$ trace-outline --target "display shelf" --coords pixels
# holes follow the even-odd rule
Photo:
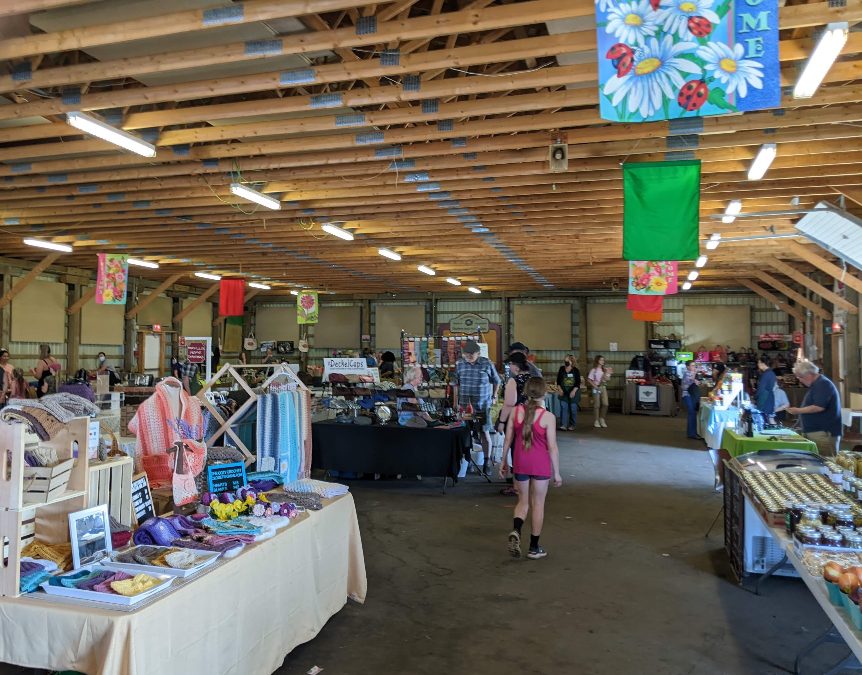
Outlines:
[[[66,490],[61,494],[44,502],[32,503],[25,503],[21,510],[32,509],[57,504],[72,499],[83,497],[86,493],[82,490]]]
[[[134,470],[132,457],[127,456],[111,457],[103,462],[89,464],[88,507],[106,504],[110,515],[125,526],[131,526],[132,522],[132,478]]]

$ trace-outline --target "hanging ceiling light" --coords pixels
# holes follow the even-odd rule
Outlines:
[[[475,294],[481,294],[482,291],[478,288],[474,287],[468,287],[468,291]]]
[[[379,248],[378,251],[379,255],[395,261],[400,261],[402,258],[402,256],[396,252],[386,248]]]
[[[279,200],[240,183],[236,182],[230,184],[230,190],[232,194],[272,210],[280,210],[281,204]]]
[[[354,241],[354,235],[349,231],[345,229],[329,223],[326,223],[321,226],[322,230],[334,236],[347,241]]]
[[[454,286],[460,286],[462,285],[460,281],[454,278],[450,277],[446,279],[446,282]]]
[[[703,255],[702,255],[697,258],[697,259],[695,263],[695,267],[699,268],[703,268],[706,264],[708,260],[707,256]]]
[[[435,270],[427,266],[423,265],[419,265],[417,268],[419,271],[423,273],[431,276],[435,276],[436,274]]]
[[[723,217],[722,218],[722,222],[728,224],[733,222],[742,209],[742,200],[736,199],[728,203]]]
[[[261,290],[271,290],[271,286],[264,284],[256,282],[249,282],[248,285],[249,287]]]
[[[298,296],[300,291],[292,290],[291,289],[290,294],[294,296]]]
[[[114,127],[94,117],[82,112],[68,112],[65,117],[68,124],[84,132],[142,156],[147,157],[153,157],[157,154],[155,146],[129,133]]]
[[[29,246],[37,247],[61,252],[68,253],[73,251],[73,247],[68,245],[54,242],[30,238],[23,239],[23,243]]]
[[[687,290],[691,289],[692,285],[692,283],[688,281],[687,281],[683,283],[682,288],[683,290]]]
[[[721,237],[721,233],[713,233],[710,238],[706,243],[706,249],[713,250],[717,249],[720,243]]]
[[[129,265],[153,269],[159,269],[159,264],[155,262],[140,259],[132,258],[128,258],[127,261]]]
[[[195,276],[204,279],[215,281],[221,280],[220,276],[214,274],[203,272],[195,272]]]
[[[749,181],[759,180],[763,177],[777,155],[777,145],[773,143],[760,145],[761,146],[748,171],[747,177]]]
[[[687,277],[688,281],[694,281],[698,278],[699,274],[696,270],[692,270],[688,275]]]
[[[809,98],[813,96],[827,73],[840,54],[848,38],[849,27],[848,22],[838,22],[827,24],[814,50],[808,60],[794,88],[793,98]]]

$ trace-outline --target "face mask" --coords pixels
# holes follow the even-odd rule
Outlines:
[[[98,359],[99,362],[101,363],[105,362],[106,358],[105,356],[99,356]]]

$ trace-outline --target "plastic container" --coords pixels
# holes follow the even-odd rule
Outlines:
[[[848,597],[842,593],[838,585],[834,582],[825,581],[827,587],[830,603],[839,607],[843,606],[843,598]]]
[[[857,630],[862,630],[862,610],[860,610],[859,606],[852,603],[849,609],[851,620],[853,624]]]

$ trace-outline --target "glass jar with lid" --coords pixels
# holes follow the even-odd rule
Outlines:
[[[844,546],[854,549],[858,550],[862,550],[862,533],[856,532],[848,532],[844,534]]]
[[[836,548],[840,548],[843,544],[844,538],[842,534],[834,530],[831,532],[821,532],[822,544],[825,546]]]

